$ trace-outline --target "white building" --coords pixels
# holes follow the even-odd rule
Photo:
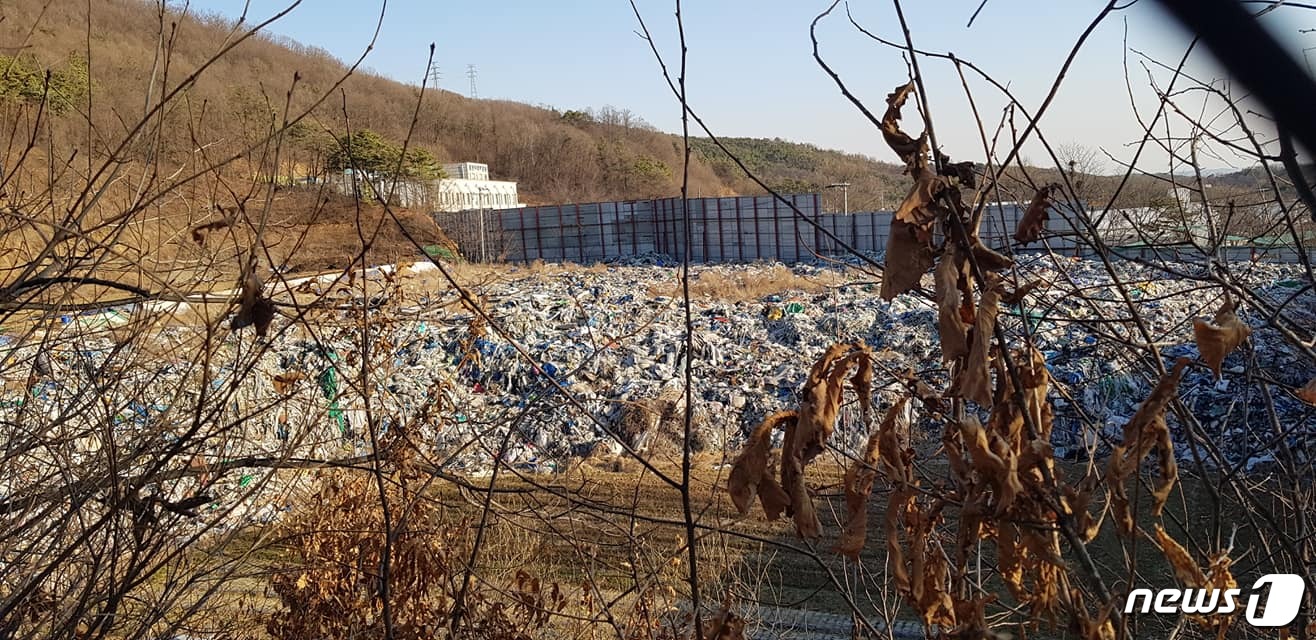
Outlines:
[[[504,209],[520,207],[516,181],[491,181],[487,164],[466,162],[442,165],[447,178],[431,181],[394,180],[371,176],[370,180],[374,185],[374,190],[360,177],[354,178],[350,170],[329,179],[341,192],[348,195],[356,194],[372,198],[375,193],[390,194],[394,204],[410,208],[425,208],[434,212],[454,212],[477,209]]]
[[[435,211],[452,212],[473,209],[504,209],[521,207],[518,198],[517,183],[512,181],[500,181],[454,178],[445,178],[438,181],[437,194],[431,206]]]
[[[495,181],[489,179],[489,169],[487,164],[470,162],[443,164],[443,169],[446,177],[437,182],[437,191],[431,203],[431,208],[436,211],[451,212],[475,209],[503,209],[520,207],[517,190],[517,183],[513,181]]]
[[[481,180],[485,181],[489,180],[489,174],[488,165],[481,163],[464,162],[445,164],[442,166],[444,173],[447,178],[456,179]]]

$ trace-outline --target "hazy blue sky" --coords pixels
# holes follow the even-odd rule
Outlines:
[[[552,2],[540,0],[461,1],[390,0],[385,11],[380,39],[365,63],[372,71],[415,84],[424,76],[428,45],[435,42],[445,89],[467,93],[466,64],[477,64],[479,95],[567,109],[610,105],[631,110],[663,131],[680,131],[680,110],[663,81],[649,47],[635,32],[639,27],[627,0]],[[878,134],[844,98],[811,57],[809,22],[830,3],[823,0],[688,0],[683,4],[689,56],[688,90],[691,103],[718,135],[777,137],[893,159]],[[1096,0],[990,0],[971,28],[965,26],[979,0],[906,0],[905,7],[916,45],[972,60],[1010,88],[1031,109],[1038,107],[1071,46],[1104,4]],[[1073,66],[1061,92],[1042,122],[1051,143],[1076,143],[1125,158],[1140,134],[1124,81],[1125,44],[1172,65],[1177,61],[1189,39],[1149,0],[1142,0],[1110,17],[1095,32]],[[900,52],[871,41],[849,25],[842,5],[818,26],[822,55],[873,110],[880,112],[884,95],[907,78]],[[355,59],[368,43],[380,13],[380,2],[307,0],[272,31],[324,48],[342,59]],[[953,158],[982,159],[982,144],[958,77],[946,62],[923,61],[939,142]],[[677,64],[672,1],[636,0],[672,68]],[[892,3],[876,0],[850,3],[856,20],[879,35],[895,40],[901,37]],[[1281,8],[1266,17],[1267,25],[1290,39],[1295,49],[1316,44],[1316,35],[1298,35],[1298,29],[1316,26],[1316,13]],[[991,136],[1006,102],[975,77],[969,82]],[[1150,110],[1156,105],[1141,58],[1130,52],[1127,56],[1138,104]],[[239,0],[198,0],[192,7],[236,17],[245,3]],[[288,0],[251,0],[250,18],[265,18],[288,4]],[[1204,80],[1220,76],[1203,50],[1189,68]],[[1026,147],[1025,157],[1038,163],[1046,161],[1039,147]],[[1169,73],[1153,70],[1163,81]]]

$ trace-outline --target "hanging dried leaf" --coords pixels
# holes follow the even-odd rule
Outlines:
[[[1041,236],[1048,218],[1047,210],[1052,206],[1051,197],[1054,190],[1059,189],[1058,185],[1047,185],[1039,188],[1024,215],[1019,221],[1014,238],[1018,242],[1025,244],[1038,240]]]
[[[931,228],[938,215],[934,202],[936,198],[947,185],[944,177],[938,176],[927,169],[917,171],[914,184],[895,212],[893,218],[917,228],[921,238],[927,239],[931,237]]]
[[[1029,294],[1040,287],[1049,285],[1050,283],[1041,279],[1037,279],[1027,283],[1015,291],[1008,291],[1003,293],[1001,297],[1002,302],[1012,306],[1020,304],[1026,297]]]
[[[1165,408],[1176,395],[1179,382],[1188,363],[1188,358],[1180,358],[1171,371],[1164,376],[1124,428],[1123,442],[1113,447],[1113,452],[1107,467],[1106,479],[1110,492],[1110,504],[1119,532],[1128,537],[1135,528],[1126,488],[1126,481],[1137,472],[1140,463],[1155,446],[1158,450],[1160,474],[1154,493],[1153,514],[1159,516],[1178,475],[1168,428],[1164,416]]]
[[[947,419],[944,424],[942,444],[951,472],[951,477],[955,480],[956,486],[967,494],[972,480],[970,476],[971,467],[966,457],[965,449],[962,443],[963,438],[957,424]]]
[[[1167,561],[1171,564],[1177,580],[1184,586],[1196,589],[1204,588],[1206,581],[1206,577],[1187,550],[1168,534],[1161,525],[1157,524],[1155,528],[1155,534],[1158,542]]]
[[[1152,493],[1153,502],[1151,514],[1155,517],[1160,517],[1179,476],[1175,457],[1173,444],[1168,426],[1163,419],[1158,421],[1153,429],[1156,439],[1157,464],[1159,472]]]
[[[906,567],[905,556],[900,540],[901,525],[904,514],[913,509],[916,493],[913,488],[902,484],[897,486],[890,495],[885,516],[885,533],[888,561],[897,589],[903,593],[908,592],[911,587],[911,581]]]
[[[758,495],[768,520],[775,520],[789,508],[789,498],[775,478],[770,461],[772,432],[779,427],[793,424],[797,416],[796,411],[781,411],[768,416],[753,432],[735,461],[728,479],[728,489],[734,504],[741,515],[747,515],[754,497]]]
[[[926,626],[956,627],[954,599],[951,594],[950,566],[947,555],[933,532],[939,520],[943,502],[935,501],[924,509],[911,497],[900,520],[904,526],[907,549],[903,555],[907,559],[907,588],[901,589],[906,601],[918,614]]]
[[[915,83],[911,81],[898,87],[887,96],[887,108],[881,121],[881,127],[884,138],[890,148],[908,165],[918,156],[925,155],[927,151],[923,135],[916,139],[912,138],[900,129],[899,124],[901,117],[901,111],[908,97],[915,87]]]
[[[1009,268],[1014,265],[1014,260],[985,246],[977,237],[973,237],[971,249],[975,259],[981,268],[986,271],[1001,271]]]
[[[793,428],[787,428],[782,455],[782,486],[790,497],[789,513],[793,515],[798,535],[807,539],[821,536],[821,526],[804,482],[804,469],[823,449],[834,428],[841,401],[844,379],[853,366],[858,369],[851,380],[866,416],[871,412],[872,359],[870,349],[861,343],[851,344],[838,343],[831,346],[820,360],[812,368],[801,395],[799,414]]]
[[[989,434],[975,416],[967,416],[959,425],[965,446],[975,470],[992,488],[995,498],[995,515],[1003,515],[1014,502],[1015,496],[1024,490],[1019,478],[1016,453],[1001,436],[995,433]]]
[[[942,255],[935,271],[935,296],[938,307],[938,325],[943,361],[952,362],[968,354],[968,325],[964,318],[966,305],[971,318],[973,313],[970,297],[964,296],[964,290],[969,287],[968,275],[965,271],[965,262],[958,257],[956,252],[948,249]]]
[[[1232,563],[1227,551],[1223,551],[1210,558],[1207,571],[1203,572],[1191,555],[1181,544],[1167,533],[1158,523],[1155,527],[1155,536],[1164,556],[1171,566],[1177,580],[1185,588],[1223,591],[1236,588],[1237,584],[1230,570]],[[1230,623],[1233,616],[1228,614],[1191,616],[1197,623],[1208,628],[1222,627],[1221,634]]]
[[[227,228],[230,224],[225,220],[218,220],[205,224],[196,226],[191,229],[191,235],[193,242],[199,245],[204,245],[210,231]]]
[[[798,411],[779,412],[768,417],[753,433],[735,462],[728,481],[728,490],[739,512],[746,515],[754,496],[758,495],[769,518],[774,519],[783,512],[793,516],[798,534],[809,539],[821,536],[821,526],[804,482],[804,469],[820,453],[833,430],[841,402],[844,384],[847,374],[858,397],[865,425],[870,421],[873,368],[871,350],[861,342],[850,344],[834,344],[813,367],[801,393],[802,400]],[[778,427],[785,427],[781,459],[781,481],[778,485],[770,476],[771,432]]]
[[[1114,608],[1114,600],[1104,606],[1094,615],[1089,615],[1081,591],[1077,589],[1071,589],[1070,598],[1078,638],[1082,640],[1116,640],[1117,634],[1110,618]]]
[[[998,561],[998,569],[1002,579],[1013,596],[1021,602],[1027,601],[1029,592],[1024,581],[1024,575],[1027,568],[1036,562],[1027,558],[1027,551],[1018,541],[1018,525],[1012,522],[1006,521],[998,525],[998,533],[995,540],[997,549]]]
[[[264,297],[263,283],[252,269],[243,284],[239,299],[238,309],[230,324],[231,329],[236,330],[250,325],[255,327],[256,332],[259,337],[265,337],[275,314],[275,308],[271,301]]]
[[[822,450],[834,427],[842,396],[844,379],[851,367],[858,367],[857,376],[852,378],[862,406],[871,406],[871,387],[872,375],[871,352],[866,345],[838,343],[831,346],[817,363],[813,366],[802,390],[797,428],[792,439],[805,462],[812,461]]]
[[[868,517],[866,506],[877,473],[882,433],[894,433],[897,429],[895,422],[903,415],[906,399],[902,398],[888,409],[879,428],[871,433],[861,459],[854,462],[847,471],[845,478],[845,490],[847,514],[847,521],[836,547],[838,553],[857,559],[865,543]]]
[[[1015,351],[1014,359],[1017,364],[1017,374],[1024,393],[1025,409],[1037,431],[1037,442],[1050,443],[1053,426],[1053,418],[1051,404],[1046,400],[1050,379],[1044,354],[1038,349],[1030,347],[1025,351]],[[1017,446],[1022,440],[1022,429],[1011,431],[1008,441]],[[1008,382],[1009,376],[1000,376]]]
[[[707,628],[701,636],[713,640],[745,640],[744,630],[747,622],[729,609],[728,603],[724,603],[717,615],[711,621],[711,630]]]
[[[285,395],[291,392],[297,382],[305,379],[305,374],[298,371],[290,371],[275,375],[272,380],[275,392],[280,395]]]
[[[885,300],[892,300],[895,296],[917,288],[922,277],[934,264],[934,253],[927,240],[920,239],[918,228],[895,218],[891,224],[887,242],[885,269],[883,275],[880,295]]]
[[[1089,510],[1093,493],[1089,491],[1079,491],[1069,486],[1061,486],[1060,490],[1066,507],[1074,516],[1075,528],[1083,542],[1089,542],[1095,539],[1105,515],[1104,509],[1098,517],[1093,517]]]
[[[928,166],[928,149],[923,135],[915,140],[899,128],[901,109],[915,85],[911,82],[897,88],[887,98],[887,108],[881,123],[884,138],[906,165],[906,171],[914,180],[914,184],[894,215],[887,242],[886,267],[883,277],[881,296],[887,300],[917,287],[922,276],[934,264],[931,246],[932,226],[939,214],[934,200],[948,182],[946,177],[936,175]]]
[[[1306,385],[1295,392],[1298,398],[1309,404],[1316,405],[1316,378],[1312,378]]]
[[[1022,386],[1023,405],[1016,404],[1014,382],[1000,358],[993,361],[998,383],[993,409],[988,422],[987,431],[1003,440],[1006,448],[1016,453],[1019,477],[1024,486],[1040,486],[1043,480],[1042,467],[1054,468],[1054,454],[1049,442],[1052,426],[1052,409],[1046,398],[1050,379],[1045,366],[1045,360],[1040,351],[1031,348],[1026,351],[1015,350],[1013,357],[1019,382]],[[1029,441],[1027,437],[1026,420],[1031,420],[1037,438]]]
[[[1195,339],[1202,358],[1210,367],[1218,380],[1221,374],[1221,366],[1225,357],[1242,343],[1251,334],[1251,329],[1237,317],[1232,300],[1227,297],[1215,316],[1213,323],[1202,319],[1194,319],[1193,328]]]
[[[999,295],[994,287],[989,287],[983,295],[975,318],[968,358],[963,368],[957,373],[948,395],[969,399],[983,407],[991,407],[993,403],[992,398],[990,348],[996,317],[999,310]]]
[[[950,162],[950,158],[940,153],[942,160],[942,175],[953,179],[953,183],[970,189],[975,188],[977,183],[977,173],[975,169],[975,164],[971,161],[966,161],[955,163]]]

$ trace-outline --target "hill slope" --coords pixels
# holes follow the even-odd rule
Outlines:
[[[675,195],[680,188],[680,138],[656,130],[621,109],[559,111],[506,101],[472,100],[451,92],[428,90],[411,137],[412,145],[431,151],[439,160],[488,162],[495,177],[520,181],[526,202],[573,202]],[[285,144],[283,174],[303,175],[320,170],[334,138],[349,130],[370,129],[397,143],[407,136],[420,89],[359,70],[342,82],[342,98],[333,89],[347,71],[344,64],[323,50],[275,36],[256,35],[212,63],[185,91],[187,107],[170,110],[163,124],[162,155],[181,160],[202,147],[212,153],[241,149],[240,142],[257,140],[282,119],[286,102],[294,113],[312,107],[312,114]],[[160,12],[155,4],[137,0],[104,0],[92,4],[89,21],[87,3],[61,3],[56,12],[43,0],[15,0],[0,4],[0,45],[7,52],[21,51],[40,66],[57,69],[90,55],[91,117],[103,139],[119,139],[143,112],[150,86],[153,99],[174,88],[251,24],[239,26],[221,16]],[[881,201],[897,172],[869,158],[773,140],[734,139],[729,142],[771,186],[797,190],[843,181],[852,181],[851,202]],[[690,188],[693,195],[722,195],[762,191],[706,143],[697,141]],[[67,117],[57,144],[86,150],[85,99]]]

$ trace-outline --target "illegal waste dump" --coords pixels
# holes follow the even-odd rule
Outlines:
[[[111,420],[114,433],[170,438],[158,420],[212,392],[227,396],[210,419],[233,421],[232,433],[197,453],[203,461],[292,455],[316,458],[366,454],[370,419],[384,432],[393,424],[420,421],[421,444],[452,473],[487,474],[496,459],[525,471],[550,472],[583,457],[622,454],[624,449],[679,456],[685,358],[683,310],[672,293],[675,271],[669,267],[614,265],[591,268],[501,269],[492,281],[470,287],[478,313],[430,270],[397,276],[365,275],[359,284],[377,283],[373,301],[339,292],[327,299],[346,303],[317,313],[316,323],[302,328],[277,318],[256,358],[253,334],[237,329],[211,345],[205,370],[180,349],[119,372],[139,382],[110,403],[111,413],[85,411],[89,404],[110,401],[87,393],[125,354],[111,327],[118,322],[151,322],[149,307],[67,316],[26,336],[4,335],[4,419],[16,421],[31,415],[70,415],[69,430],[80,431],[79,417]],[[694,448],[718,456],[735,451],[764,416],[795,406],[813,363],[834,343],[861,342],[872,354],[874,402],[883,407],[895,402],[912,371],[929,381],[943,380],[938,311],[930,301],[910,294],[882,300],[879,287],[858,270],[831,266],[746,265],[697,267],[694,281],[749,282],[759,275],[816,285],[811,292],[792,288],[747,299],[735,288],[693,299]],[[1141,364],[1101,334],[1104,321],[1130,312],[1099,262],[1028,255],[1018,265],[1024,280],[1069,285],[1035,287],[1025,307],[1003,302],[997,318],[1007,331],[1029,333],[1055,386],[1049,393],[1055,424],[1051,439],[1057,458],[1072,460],[1105,455],[1153,385]],[[1262,375],[1285,388],[1301,388],[1316,374],[1295,347],[1243,309],[1238,318],[1252,329],[1245,349],[1233,349],[1217,365],[1194,367],[1183,376],[1180,396],[1232,468],[1265,469],[1272,432],[1254,427],[1268,420],[1265,397],[1248,391],[1249,376]],[[1163,358],[1206,359],[1193,335],[1221,304],[1190,280],[1167,280],[1148,267],[1122,262],[1116,272],[1139,317],[1157,337]],[[1311,310],[1314,295],[1293,290],[1297,266],[1257,264],[1245,282],[1262,296]],[[1294,393],[1271,394],[1275,416],[1283,425],[1311,426],[1312,406]],[[138,339],[142,350],[189,343],[196,328],[162,322]],[[856,407],[845,406],[832,444],[858,452],[866,438]],[[365,310],[372,352],[365,357],[352,315]],[[357,378],[362,357],[373,360],[369,406]],[[1297,454],[1305,457],[1311,430],[1298,427],[1286,436]],[[906,410],[916,432],[931,409],[915,398]],[[11,475],[14,487],[28,486],[38,475]],[[1189,457],[1187,439],[1179,439],[1175,456]],[[333,291],[307,282],[286,288]],[[501,453],[487,444],[507,438]]]

